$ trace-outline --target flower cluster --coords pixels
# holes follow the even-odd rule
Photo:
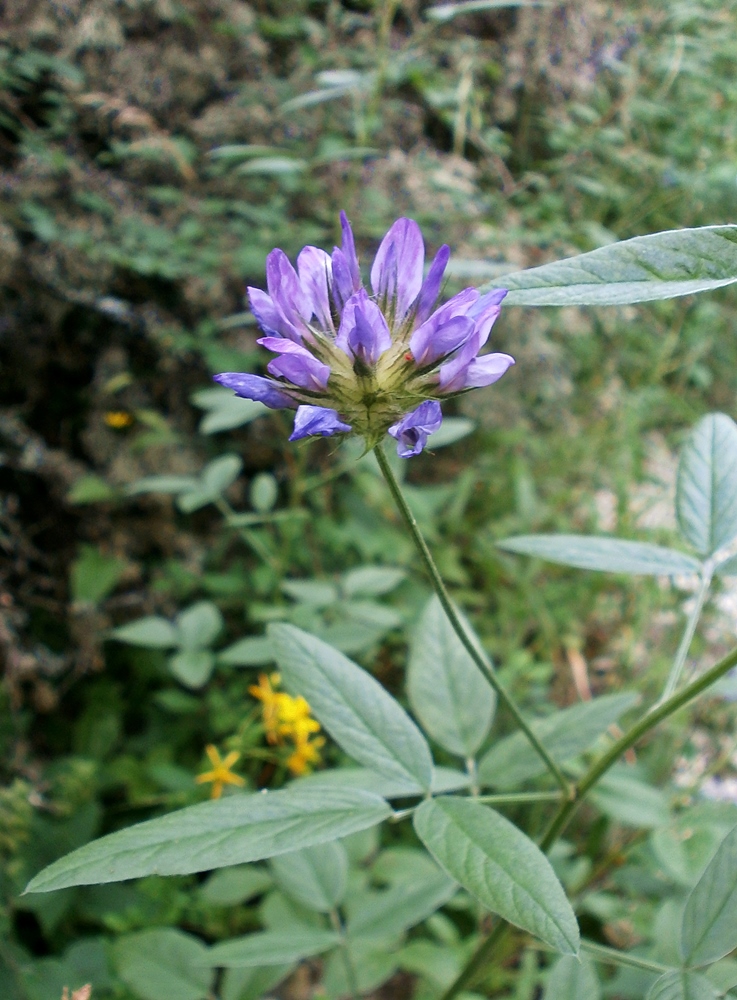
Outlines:
[[[299,776],[308,773],[320,760],[319,751],[325,743],[324,737],[316,735],[320,729],[320,725],[310,714],[310,706],[302,696],[293,697],[276,689],[280,682],[280,674],[274,673],[269,676],[263,674],[259,676],[259,684],[249,687],[249,692],[262,703],[262,719],[268,742],[273,745],[282,746],[291,742],[293,749],[286,760],[286,765],[292,774]]]
[[[381,242],[370,272],[371,296],[363,284],[352,231],[345,213],[341,213],[342,243],[331,254],[310,245],[301,249],[295,269],[281,249],[272,250],[266,261],[267,293],[254,287],[248,289],[250,306],[265,335],[258,342],[276,355],[267,366],[270,377],[233,372],[216,375],[214,379],[243,397],[257,400],[272,408],[296,408],[292,439],[352,432],[362,435],[370,448],[377,444],[387,432],[397,440],[400,457],[418,455],[443,420],[439,400],[496,382],[515,361],[509,355],[497,353],[478,354],[486,343],[506,292],[501,288],[483,295],[469,287],[438,307],[443,278],[450,254],[448,246],[441,247],[424,277],[424,244],[418,224],[403,217],[394,223]]]

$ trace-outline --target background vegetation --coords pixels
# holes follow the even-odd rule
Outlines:
[[[289,446],[282,416],[229,406],[210,390],[209,374],[261,365],[243,283],[262,284],[264,256],[274,246],[333,245],[340,207],[352,219],[365,263],[393,218],[406,213],[421,223],[430,250],[447,241],[454,249],[451,289],[641,233],[734,220],[737,197],[737,3],[460,4],[209,0],[10,0],[0,7],[0,224],[2,460],[0,639],[6,667],[0,705],[0,995],[17,1000],[58,1000],[63,987],[94,983],[94,997],[150,997],[126,967],[125,936],[151,927],[178,927],[209,942],[284,919],[284,894],[265,873],[233,896],[222,883],[187,877],[20,897],[27,879],[50,860],[99,834],[207,796],[193,778],[208,767],[205,746],[242,753],[236,769],[250,787],[277,787],[290,777],[286,750],[270,748],[251,687],[270,659],[259,638],[267,621],[286,619],[327,637],[401,695],[406,642],[429,592],[373,466],[326,442]],[[689,593],[648,582],[562,570],[503,554],[494,540],[529,531],[602,531],[670,543],[675,450],[695,418],[713,409],[736,415],[735,292],[618,310],[506,310],[494,330],[495,347],[513,353],[518,365],[497,387],[472,394],[459,417],[475,421],[475,434],[407,465],[408,492],[454,592],[517,698],[535,715],[634,683],[655,695],[667,672]],[[734,711],[730,687],[660,733],[586,812],[554,859],[588,938],[669,961],[679,903],[735,814],[733,767]],[[464,910],[448,909],[416,929],[376,977],[390,996],[435,996],[453,974],[427,956],[468,952]],[[488,995],[530,1000],[542,989],[547,958],[514,935],[485,988]],[[208,642],[158,641],[158,648],[116,642],[109,631],[148,614],[172,619],[186,611],[209,624]],[[351,843],[355,879],[374,886],[401,883],[411,845],[364,841]],[[710,608],[694,653],[711,660],[732,641],[737,603],[727,581]],[[293,998],[336,987],[316,962],[300,968],[282,989]],[[602,983],[608,996],[640,998],[648,987],[645,973],[629,969]],[[223,1000],[258,997],[267,984],[224,985]],[[397,569],[379,585],[347,572],[374,564]],[[171,475],[170,496],[146,493],[142,478]],[[685,829],[678,808],[695,801]]]

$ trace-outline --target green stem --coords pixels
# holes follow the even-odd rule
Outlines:
[[[671,697],[677,688],[701,613],[706,598],[710,587],[712,573],[710,567],[704,567],[695,604],[688,618],[685,630],[680,643],[662,695],[659,704]]]
[[[571,791],[571,786],[556,763],[525,719],[516,703],[500,682],[494,669],[478,649],[468,634],[454,606],[424,538],[387,459],[380,442],[374,449],[378,463],[394,500],[414,541],[431,581],[436,594],[456,634],[473,661],[487,678],[501,700],[514,718],[517,725],[523,732],[567,797]]]
[[[475,797],[477,801],[484,804],[497,805],[518,804],[540,802],[560,802],[561,798],[561,792],[525,792],[519,793],[480,795]]]
[[[340,936],[341,941],[339,947],[343,960],[346,973],[348,988],[352,1000],[359,1000],[360,995],[354,965],[350,954],[345,936],[343,924],[339,913],[337,909],[333,909],[330,913],[330,920],[334,929]]]
[[[636,968],[661,974],[671,971],[672,967],[637,956],[626,954],[594,942],[581,940],[581,950],[589,954],[594,958],[603,963],[610,963],[615,965]]]
[[[595,761],[575,786],[575,796],[562,802],[541,841],[540,846],[543,851],[549,850],[561,834],[588,792],[622,755],[658,724],[692,701],[737,665],[737,647],[712,667],[679,691],[647,713],[613,744],[608,751]],[[479,946],[455,981],[446,991],[441,1000],[452,1000],[458,993],[474,983],[483,973],[489,964],[498,943],[507,930],[507,925],[499,922],[492,932]]]

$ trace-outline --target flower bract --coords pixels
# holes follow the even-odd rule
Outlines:
[[[268,376],[231,372],[216,375],[214,379],[243,397],[259,401],[274,409],[296,409],[292,441],[307,437],[354,433],[361,435],[370,449],[388,433],[396,438],[398,455],[406,458],[419,454],[443,419],[439,401],[497,381],[515,361],[506,353],[482,353],[507,291],[498,288],[483,295],[469,287],[440,305],[441,287],[451,251],[442,245],[424,277],[424,245],[419,226],[411,219],[399,218],[383,237],[370,270],[370,290],[363,285],[352,229],[344,212],[340,214],[342,241],[332,254],[308,245],[298,254],[296,270],[281,249],[272,250],[266,259],[266,291],[248,288],[250,306],[265,336],[257,342],[276,355],[267,365]]]

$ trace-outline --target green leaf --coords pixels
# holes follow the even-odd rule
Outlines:
[[[169,661],[169,668],[174,677],[187,687],[194,690],[201,688],[209,680],[215,665],[215,655],[207,650],[187,649],[176,653]]]
[[[209,997],[214,975],[212,969],[207,966],[208,949],[197,939],[174,928],[159,928],[121,937],[113,946],[113,958],[120,976],[129,988],[142,1000],[160,1000],[164,997],[175,997],[179,1000],[204,1000]]]
[[[246,637],[221,650],[217,655],[218,662],[226,665],[241,666],[260,666],[274,662],[274,655],[271,642],[264,637]]]
[[[117,491],[101,477],[94,475],[85,475],[75,481],[66,497],[67,502],[73,504],[85,504],[99,502],[107,502],[117,499],[118,495]]]
[[[445,417],[439,429],[431,434],[427,446],[430,451],[454,444],[471,434],[476,429],[476,423],[468,418],[458,417]]]
[[[394,974],[397,967],[396,955],[391,953],[396,943],[391,941],[381,942],[371,939],[366,941],[353,941],[349,943],[348,951],[359,994],[371,993]],[[352,986],[347,977],[345,956],[340,950],[332,952],[326,959],[322,985],[329,998],[342,998],[352,995]]]
[[[291,930],[287,932],[269,931],[252,934],[216,945],[211,949],[205,960],[209,966],[234,968],[243,967],[258,967],[287,964],[323,953],[340,944],[340,935],[333,931],[306,928],[302,931]]]
[[[689,895],[684,913],[681,938],[681,953],[688,966],[700,966],[712,963],[724,957],[737,947],[737,826],[724,839],[696,885]]]
[[[239,476],[243,467],[243,462],[240,456],[233,454],[227,454],[217,458],[208,464],[203,471],[201,479],[203,489],[210,492],[214,497],[222,494]]]
[[[270,473],[263,472],[256,475],[252,480],[249,492],[249,497],[250,503],[254,510],[262,514],[271,511],[275,505],[278,497],[278,484],[276,478]]]
[[[548,976],[542,1000],[600,1000],[601,990],[593,962],[587,955],[583,954],[579,958],[571,956],[563,956],[559,958],[551,970]]]
[[[196,391],[191,397],[192,402],[200,409],[207,411],[200,423],[198,430],[203,434],[211,434],[240,427],[269,412],[268,408],[261,403],[236,396],[229,390],[215,388]]]
[[[737,536],[737,426],[726,414],[714,413],[706,416],[695,427],[682,451],[678,470],[676,504],[679,526],[684,536],[702,556],[708,557]]]
[[[580,941],[578,926],[571,906],[547,859],[535,844],[516,827],[498,813],[470,799],[443,797],[424,801],[414,814],[414,826],[419,837],[442,868],[488,909],[539,938],[563,954],[578,954]]]
[[[206,904],[212,906],[236,906],[264,892],[272,886],[272,880],[269,874],[264,868],[252,865],[229,867],[215,871],[199,889],[199,898]]]
[[[290,965],[270,966],[248,969],[242,968],[225,970],[220,989],[221,1000],[260,1000],[264,997],[288,975],[294,966]]]
[[[432,761],[428,745],[419,730],[397,702],[373,677],[334,648],[294,626],[274,623],[267,631],[274,644],[277,661],[286,686],[307,699],[315,716],[346,753],[358,762],[389,777],[417,782],[425,791],[431,789]]]
[[[114,590],[127,568],[126,560],[102,552],[94,546],[83,545],[77,558],[72,565],[70,575],[70,589],[73,600],[95,604],[101,601]]]
[[[702,567],[696,559],[679,551],[656,545],[599,536],[571,535],[562,534],[548,535],[513,536],[496,544],[504,550],[533,556],[556,563],[588,570],[647,575],[669,575],[697,573]]]
[[[148,493],[180,494],[197,488],[199,481],[193,476],[162,475],[145,477],[129,485],[125,491],[127,495],[132,496]]]
[[[317,607],[326,607],[338,601],[338,592],[336,586],[329,582],[321,580],[292,580],[288,579],[281,582],[280,586],[283,592],[297,601]]]
[[[148,616],[112,630],[109,637],[128,644],[152,648],[172,648],[178,646],[178,636],[174,627],[168,620],[158,616]]]
[[[92,842],[47,867],[29,883],[26,892],[44,892],[69,886],[111,882],[151,875],[185,874],[259,860],[316,844],[324,843],[379,823],[391,813],[389,806],[378,796],[359,790],[290,788],[273,792],[232,796],[199,804],[122,830]]]
[[[637,237],[556,262],[502,276],[492,286],[510,289],[504,304],[526,306],[616,305],[666,299],[718,288],[737,281],[737,225],[719,225],[688,229],[674,230]]]
[[[282,855],[271,860],[270,866],[275,880],[284,893],[303,905],[318,912],[328,913],[341,903],[347,887],[348,861],[345,849],[339,841],[333,841]]]
[[[646,996],[645,1000],[716,1000],[717,992],[708,979],[698,974],[679,970],[672,970],[659,977],[651,987]]]
[[[637,828],[655,828],[669,823],[671,818],[666,797],[662,792],[641,780],[629,765],[620,764],[614,766],[598,783],[590,794],[590,801],[601,811],[618,823]]]
[[[224,624],[222,616],[216,605],[207,601],[201,601],[193,605],[178,615],[175,622],[178,638],[178,645],[184,650],[199,650],[209,647],[221,631]]]
[[[420,796],[424,792],[418,782],[411,779],[389,777],[366,768],[342,767],[322,770],[294,781],[293,785],[301,787],[334,787],[357,788],[372,792],[386,799]],[[440,794],[470,787],[470,779],[467,773],[444,767],[433,767],[431,783],[432,794]]]
[[[377,566],[365,566],[351,570],[343,575],[340,583],[341,589],[346,597],[360,596],[365,597],[379,596],[391,592],[406,576],[405,571],[395,567]]]
[[[546,6],[549,0],[460,0],[462,2],[448,3],[428,8],[425,13],[429,19],[442,22],[448,21],[459,15],[484,11],[527,6]]]
[[[548,718],[532,722],[532,728],[557,763],[563,763],[588,750],[604,732],[638,701],[638,696],[632,692],[598,697],[589,702],[580,703],[558,712]],[[545,767],[522,733],[517,732],[495,744],[480,762],[479,776],[483,784],[502,789],[512,788],[545,772]]]
[[[407,690],[411,707],[428,734],[445,749],[464,758],[474,757],[489,732],[496,707],[496,694],[458,638],[437,597],[433,596],[427,604],[416,629],[410,649],[407,683]],[[473,635],[470,625],[463,619],[468,634]],[[476,639],[475,644],[484,656],[480,643]]]
[[[434,875],[409,884],[405,883],[372,895],[362,903],[357,913],[350,917],[346,930],[348,937],[364,941],[370,938],[385,938],[398,936],[426,919],[453,897],[458,889],[457,883],[439,870]]]

